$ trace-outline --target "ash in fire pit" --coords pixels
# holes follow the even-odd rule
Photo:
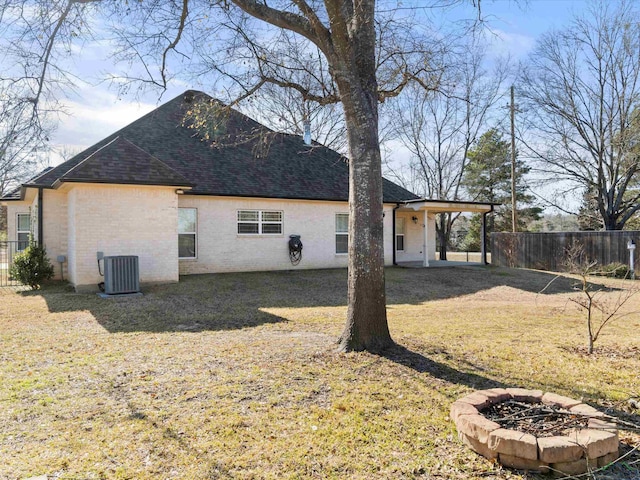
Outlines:
[[[451,406],[451,417],[454,421],[461,440],[475,451],[490,459],[495,459],[505,466],[520,469],[559,473],[563,475],[577,475],[608,464],[618,458],[618,437],[616,425],[606,421],[603,414],[592,407],[570,398],[540,391],[516,388],[498,389],[477,391],[458,400]]]

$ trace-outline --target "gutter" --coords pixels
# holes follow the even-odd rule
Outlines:
[[[38,246],[44,246],[43,237],[43,187],[39,187],[38,190]]]
[[[396,248],[396,210],[404,205],[398,202],[394,208],[393,207],[392,214],[392,242],[393,246],[392,251],[392,264],[397,267]]]
[[[502,204],[496,203],[484,202],[474,201],[452,200],[437,199],[419,198],[420,199],[415,199],[404,201],[405,206],[406,205],[414,203],[428,202],[433,203],[448,203],[456,205],[464,204],[471,205],[487,205],[491,207],[500,205]]]

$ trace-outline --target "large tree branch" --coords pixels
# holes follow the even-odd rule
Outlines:
[[[32,101],[34,105],[34,109],[37,107],[44,87],[46,74],[49,67],[50,59],[58,34],[64,23],[67,19],[72,7],[76,4],[87,4],[102,1],[100,0],[69,0],[66,6],[57,21],[53,31],[49,36],[45,45],[44,51],[40,60],[42,64],[41,73],[39,78],[37,91]]]
[[[230,0],[238,7],[250,15],[277,27],[292,31],[301,35],[309,40],[320,48],[326,56],[332,56],[331,41],[331,33],[321,22],[304,0],[295,0],[296,4],[303,14],[301,15],[272,8],[265,3],[260,3],[256,0]],[[310,19],[307,15],[311,15]]]
[[[340,102],[340,97],[336,94],[324,96],[315,95],[298,83],[265,76],[260,79],[256,84],[249,88],[247,88],[243,94],[234,99],[231,105],[237,104],[254,94],[263,86],[268,83],[284,88],[289,88],[298,91],[305,101],[312,101],[317,103],[320,105],[328,105]]]
[[[321,21],[314,10],[309,6],[305,0],[293,0],[295,4],[309,21],[313,29],[316,33],[318,40],[321,44],[314,42],[328,57],[331,52],[332,54],[333,46],[330,32]]]
[[[323,106],[340,102],[340,97],[335,91],[330,92],[328,87],[321,79],[317,77],[317,73],[307,66],[303,65],[294,67],[285,64],[285,61],[280,62],[276,62],[263,52],[249,36],[241,29],[236,29],[237,34],[241,36],[252,55],[257,67],[257,76],[259,80],[256,84],[245,90],[244,94],[234,100],[231,104],[237,104],[255,93],[267,83],[283,88],[288,88],[296,91],[300,93],[304,101],[311,101]],[[290,75],[287,79],[277,76],[277,73],[284,70],[290,73],[296,72],[303,74],[303,78],[315,80],[321,87],[324,93],[320,95],[312,93],[311,88],[303,86],[302,82],[293,80],[294,75]],[[298,52],[295,50],[291,53],[295,56]],[[237,82],[239,85],[243,82]]]
[[[162,79],[162,85],[166,90],[167,84],[166,71],[166,67],[167,57],[170,50],[175,50],[181,39],[189,12],[188,6],[189,0],[183,0],[181,12],[179,21],[178,30],[174,39],[165,49],[162,54],[162,60],[160,72]]]

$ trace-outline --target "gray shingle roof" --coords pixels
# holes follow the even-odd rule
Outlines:
[[[71,159],[49,170],[25,185],[51,187],[58,181],[193,186],[192,190],[184,193],[208,195],[323,200],[348,200],[349,179],[347,160],[336,152],[318,144],[306,146],[301,137],[274,132],[235,110],[230,110],[221,136],[216,143],[203,141],[195,130],[185,125],[185,114],[197,99],[214,100],[202,92],[187,91],[99,142]],[[384,202],[393,203],[419,198],[415,195],[390,181],[383,179]]]
[[[189,186],[193,185],[187,179],[164,163],[138,147],[125,138],[119,136],[90,155],[69,170],[60,177],[60,181],[73,182],[112,183],[115,179],[121,184],[158,185]]]
[[[52,167],[48,167],[32,177],[23,184],[13,189],[6,194],[0,198],[0,200],[20,200],[22,195],[23,185],[30,184],[32,183],[41,176],[52,170]]]
[[[20,200],[21,198],[21,193],[22,187],[17,187],[6,194],[0,198],[0,200]]]

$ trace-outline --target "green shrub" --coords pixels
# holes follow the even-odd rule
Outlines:
[[[603,266],[599,268],[597,274],[600,275],[615,278],[629,278],[630,274],[629,266],[624,264],[615,262]]]
[[[38,289],[43,282],[53,277],[54,270],[46,254],[46,249],[32,242],[27,248],[15,256],[10,271],[10,275],[14,278],[18,279],[22,284],[30,286],[33,289]]]

